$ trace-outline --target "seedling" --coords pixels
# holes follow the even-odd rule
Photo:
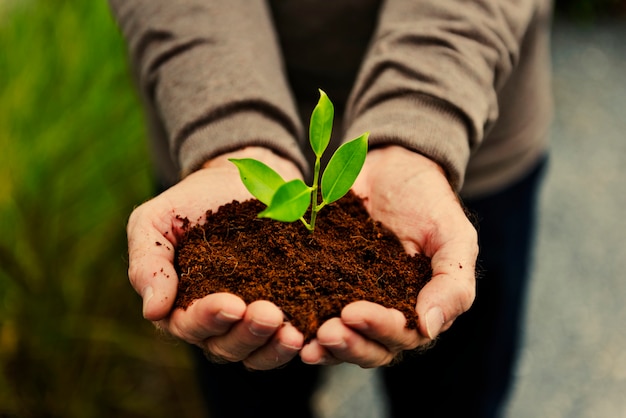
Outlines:
[[[257,216],[285,222],[301,221],[309,231],[314,232],[317,214],[325,206],[338,200],[348,192],[354,183],[365,161],[368,147],[367,143],[369,132],[340,146],[331,157],[322,174],[321,171],[321,158],[328,146],[330,141],[334,116],[334,107],[327,95],[320,89],[320,98],[311,115],[309,134],[309,141],[315,156],[313,184],[310,186],[300,179],[285,181],[276,171],[259,161],[252,159],[230,159],[238,168],[242,182],[251,194],[268,207]],[[305,220],[304,216],[310,207],[310,221]],[[318,190],[321,186],[321,200],[318,205]]]

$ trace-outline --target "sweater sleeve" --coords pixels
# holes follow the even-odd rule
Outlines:
[[[265,146],[290,159],[306,172],[306,163],[297,142],[304,134],[288,87],[271,18],[263,0],[109,0],[112,11],[127,42],[131,60],[142,94],[157,114],[165,129],[172,158],[183,176],[195,170],[211,157],[249,145]]]
[[[469,158],[498,117],[498,103],[497,94],[518,62],[523,39],[540,3],[549,3],[541,0],[512,0],[437,1],[389,0],[383,4],[377,28],[350,97],[346,116],[347,138],[369,130],[371,147],[387,144],[399,144],[426,155],[441,164],[447,172],[452,186],[460,191]]]

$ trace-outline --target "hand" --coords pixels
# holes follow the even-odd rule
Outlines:
[[[353,189],[364,201],[366,208],[373,218],[380,221],[396,234],[409,254],[422,253],[431,258],[433,278],[419,293],[416,308],[419,320],[417,331],[405,328],[406,319],[399,311],[364,301],[352,303],[344,308],[340,318],[331,319],[321,326],[315,339],[303,348],[300,355],[304,362],[312,364],[334,364],[342,362],[354,363],[364,367],[375,367],[389,364],[402,350],[411,350],[434,340],[438,334],[448,329],[459,315],[469,309],[475,297],[475,264],[478,253],[477,232],[467,218],[457,197],[448,182],[442,169],[430,159],[399,146],[390,146],[370,151]]]
[[[185,217],[194,222],[202,222],[207,209],[216,210],[220,206],[233,200],[243,201],[252,197],[242,184],[237,169],[227,158],[256,158],[273,167],[286,179],[301,177],[300,172],[294,164],[263,148],[250,147],[239,151],[222,155],[206,163],[203,168],[186,177],[179,183],[134,210],[129,219],[127,230],[129,254],[129,279],[135,290],[143,297],[143,316],[172,335],[202,348],[209,358],[224,361],[242,361],[248,367],[254,369],[269,369],[283,365],[296,356],[303,343],[303,335],[291,325],[283,322],[283,314],[275,305],[267,301],[256,301],[247,306],[241,298],[231,294],[213,294],[194,302],[187,310],[178,309],[171,311],[176,296],[178,279],[174,268],[174,250],[183,231],[181,217]]]

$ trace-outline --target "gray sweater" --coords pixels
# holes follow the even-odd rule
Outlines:
[[[308,168],[306,157],[308,118],[321,88],[328,93],[342,122],[333,134],[336,141],[349,140],[369,130],[371,147],[397,143],[432,158],[445,168],[452,186],[464,196],[480,196],[507,186],[531,169],[546,150],[552,109],[549,42],[552,2],[545,0],[334,0],[330,1],[310,0],[108,0],[128,44],[129,54],[146,107],[155,158],[161,177],[171,183],[200,167],[209,158],[248,145],[263,145],[293,160],[306,172]]]

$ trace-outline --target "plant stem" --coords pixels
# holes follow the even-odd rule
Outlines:
[[[305,217],[301,217],[300,220],[309,231],[312,232],[313,230],[313,229],[309,223],[303,218]]]
[[[315,226],[316,217],[319,209],[317,204],[318,192],[318,187],[320,174],[321,158],[320,156],[316,156],[314,171],[312,190],[311,205],[311,216],[309,228],[310,232],[313,233]]]

